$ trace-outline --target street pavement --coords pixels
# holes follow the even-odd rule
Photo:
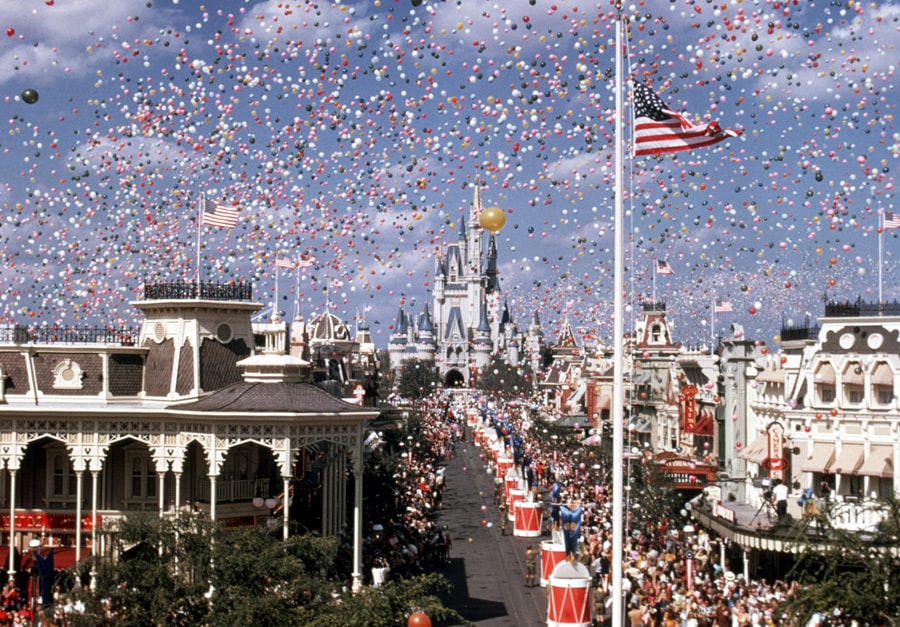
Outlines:
[[[480,627],[529,627],[547,624],[547,590],[539,585],[541,564],[539,560],[535,587],[526,587],[524,557],[528,543],[539,553],[541,540],[548,540],[549,536],[529,538],[513,536],[513,523],[508,521],[505,536],[501,534],[501,515],[494,498],[493,474],[487,474],[484,460],[479,457],[483,450],[468,440],[456,444],[456,456],[445,463],[445,485],[443,495],[443,508],[437,516],[436,522],[447,530],[452,540],[450,563],[443,571],[453,587],[453,592],[442,596],[443,602]]]

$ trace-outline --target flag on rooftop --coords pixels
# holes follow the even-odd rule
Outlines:
[[[657,274],[674,275],[674,271],[670,264],[665,260],[657,260],[656,270]]]
[[[238,208],[220,203],[216,204],[212,212],[207,211],[206,206],[206,201],[202,200],[201,224],[206,225],[225,228],[232,228],[236,226],[238,221],[239,212]]]
[[[897,214],[891,211],[884,211],[884,229],[895,229],[900,228],[900,215]]]
[[[710,146],[732,137],[741,136],[741,131],[721,128],[717,121],[696,125],[682,115],[670,110],[652,89],[641,83],[635,83],[634,88],[634,155],[663,154]]]
[[[733,308],[731,302],[727,300],[717,299],[715,302],[714,311],[717,313],[725,313],[732,312]]]

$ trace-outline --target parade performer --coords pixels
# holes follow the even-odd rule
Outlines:
[[[558,479],[556,479],[553,484],[550,491],[550,516],[553,528],[558,529],[560,524],[560,509],[562,502],[562,488]]]
[[[581,531],[583,511],[582,505],[573,499],[569,499],[569,502],[561,508],[561,518],[565,550],[567,560],[574,561],[577,555],[577,546]]]

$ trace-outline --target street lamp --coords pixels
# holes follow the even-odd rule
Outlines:
[[[29,546],[32,552],[31,579],[31,597],[30,601],[31,607],[32,626],[37,624],[37,600],[39,592],[38,566],[37,559],[38,553],[42,545],[42,541],[36,537],[29,541]]]

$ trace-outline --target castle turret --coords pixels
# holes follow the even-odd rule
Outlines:
[[[481,308],[481,312],[480,321],[473,339],[473,345],[475,353],[474,359],[476,367],[482,370],[486,369],[490,364],[490,360],[494,345],[491,335],[491,328],[488,320],[487,311],[487,307],[484,303]]]
[[[418,324],[418,337],[417,348],[420,359],[427,360],[433,360],[435,355],[436,347],[434,332],[434,326],[428,304],[426,302],[419,317]]]

